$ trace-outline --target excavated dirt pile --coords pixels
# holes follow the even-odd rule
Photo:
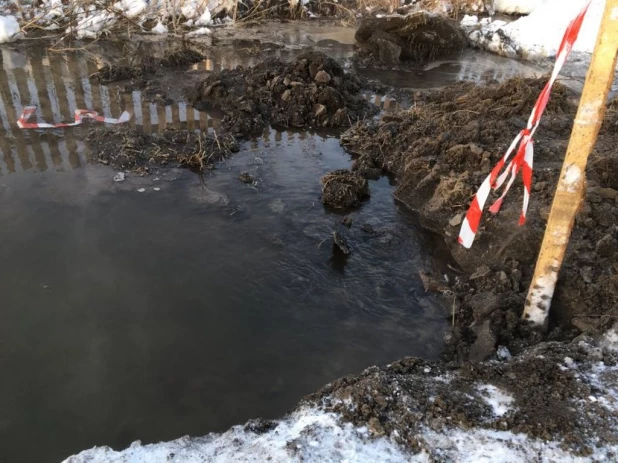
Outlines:
[[[397,177],[396,197],[417,212],[425,226],[443,236],[460,272],[452,275],[450,292],[456,295],[454,302],[456,325],[449,342],[452,353],[462,360],[470,357],[479,361],[493,354],[497,345],[507,345],[514,353],[542,339],[541,335],[528,329],[520,318],[551,202],[568,142],[577,101],[564,86],[557,85],[535,138],[534,182],[526,226],[517,226],[522,204],[521,178],[512,187],[500,213],[494,216],[486,211],[473,248],[467,251],[456,242],[462,219],[474,193],[526,121],[545,80],[520,78],[481,87],[461,82],[439,91],[416,95],[415,105],[408,111],[382,117],[381,121],[356,124],[342,136],[342,144],[357,158],[352,169],[361,174],[379,169]],[[586,200],[578,217],[552,305],[552,313],[556,316],[551,322],[550,338],[562,339],[580,331],[595,333],[606,329],[618,315],[618,148],[618,103],[610,105],[595,151],[589,162]]]
[[[226,113],[222,121],[223,127],[236,134],[260,133],[268,123],[281,128],[338,127],[347,127],[358,121],[376,114],[378,109],[360,95],[361,81],[356,75],[347,73],[336,61],[319,52],[309,52],[288,63],[275,59],[270,59],[254,67],[248,68],[239,67],[211,74],[190,93],[189,98],[196,107],[218,107]]]
[[[237,142],[232,136],[224,134],[219,136],[187,130],[166,129],[160,134],[148,134],[141,131],[127,128],[120,129],[111,127],[98,127],[91,130],[87,139],[94,159],[103,164],[111,166],[115,169],[135,172],[142,175],[147,175],[152,167],[171,165],[176,165],[193,169],[199,171],[213,169],[215,162],[223,160],[239,150],[239,146]]]
[[[417,11],[404,15],[391,15],[367,18],[362,21],[355,35],[355,39],[360,45],[359,54],[361,59],[368,59],[387,64],[395,64],[401,61],[409,61],[424,62],[447,56],[460,51],[467,46],[467,41],[456,22],[445,16],[424,11]]]
[[[371,367],[359,375],[341,378],[306,398],[303,403],[322,405],[326,410],[340,413],[344,419],[364,428],[373,436],[388,436],[413,453],[426,452],[429,456],[428,461],[452,461],[439,453],[447,449],[428,445],[426,441],[434,433],[460,436],[462,443],[472,438],[482,443],[484,432],[509,431],[521,437],[526,436],[528,445],[543,446],[548,441],[558,442],[561,449],[574,456],[587,457],[618,442],[618,419],[614,411],[615,401],[612,390],[615,381],[617,356],[616,352],[586,336],[582,336],[570,343],[549,342],[529,349],[520,356],[512,358],[506,352],[497,362],[469,363],[460,368],[439,362],[435,363],[416,358],[405,358],[384,367]],[[485,455],[496,455],[488,446]]]

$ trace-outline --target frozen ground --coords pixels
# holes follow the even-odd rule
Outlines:
[[[618,453],[618,431],[613,422],[618,411],[618,368],[615,364],[617,336],[614,331],[594,346],[589,340],[574,341],[570,351],[575,359],[564,355],[564,347],[546,350],[541,354],[533,350],[524,355],[538,358],[556,355],[557,367],[576,381],[577,389],[566,405],[580,414],[598,413],[600,409],[612,416],[606,429],[578,429],[577,433],[586,436],[585,449],[573,443],[570,435],[544,440],[514,430],[498,429],[513,417],[519,407],[518,402],[509,392],[490,384],[479,383],[462,394],[459,405],[468,409],[481,406],[486,411],[474,426],[459,426],[454,416],[446,417],[452,424],[438,429],[429,422],[423,412],[416,423],[415,445],[401,445],[399,433],[395,430],[389,436],[370,419],[368,425],[355,425],[342,415],[327,410],[323,403],[335,400],[352,414],[359,404],[352,401],[329,398],[321,402],[310,398],[284,419],[277,421],[256,420],[241,426],[236,426],[224,433],[193,438],[185,437],[169,442],[143,445],[138,441],[125,450],[115,451],[107,447],[96,447],[66,459],[64,463],[98,463],[211,462],[417,462],[440,461],[508,463],[536,461],[586,462],[593,461],[614,461]],[[423,368],[430,378],[419,380],[449,385],[459,373],[438,374],[439,368]],[[501,369],[503,364],[492,362],[474,368]],[[598,360],[590,362],[581,357],[583,351],[589,358]],[[397,396],[399,390],[392,390],[393,397]],[[507,362],[522,361],[516,357]]]

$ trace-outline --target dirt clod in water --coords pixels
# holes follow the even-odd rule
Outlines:
[[[486,211],[472,249],[468,250],[458,244],[457,239],[463,216],[475,191],[522,128],[546,79],[517,79],[481,86],[461,82],[438,91],[415,94],[415,106],[407,111],[383,116],[380,121],[359,123],[342,135],[342,143],[355,157],[358,174],[380,169],[395,176],[398,186],[394,196],[418,212],[422,224],[444,237],[451,254],[463,273],[452,279],[450,291],[456,295],[456,325],[448,341],[450,355],[463,361],[471,355],[479,360],[494,354],[497,345],[506,345],[513,354],[543,339],[569,339],[581,331],[595,333],[605,330],[618,315],[618,221],[616,169],[618,162],[617,104],[610,106],[587,170],[587,195],[577,219],[552,305],[549,335],[543,335],[531,330],[520,318],[571,129],[576,109],[576,98],[562,85],[555,86],[546,112],[535,137],[534,185],[525,226],[518,226],[523,194],[519,178],[509,193],[499,214],[493,215]]]
[[[297,127],[346,127],[375,113],[379,110],[360,95],[361,81],[356,75],[347,73],[336,61],[319,52],[311,52],[302,55],[292,62],[285,63],[277,59],[271,59],[254,67],[225,70],[211,74],[188,95],[194,106],[212,106],[221,108],[225,113],[221,125],[235,134],[260,133],[267,124],[282,128]]]
[[[363,20],[355,34],[355,38],[361,46],[361,56],[365,55],[377,61],[388,64],[395,64],[401,61],[409,61],[424,62],[447,56],[460,51],[467,46],[467,42],[463,34],[455,22],[444,16],[423,11],[416,11],[403,16],[394,16],[372,17]]]
[[[146,76],[154,74],[162,68],[169,68],[185,66],[191,64],[202,61],[207,58],[203,54],[195,50],[188,48],[181,48],[171,51],[167,51],[162,58],[156,58],[149,56],[143,58],[137,62],[131,62],[126,64],[104,65],[95,73],[91,77],[103,83],[108,83],[130,79],[144,78]]]
[[[337,170],[326,175],[321,179],[322,187],[322,203],[328,206],[339,209],[345,209],[359,206],[362,200],[369,196],[369,190],[368,181],[356,173],[345,170]]]
[[[230,135],[223,135],[213,136],[188,130],[165,129],[161,134],[147,134],[137,130],[102,127],[91,130],[87,140],[95,159],[104,164],[112,166],[115,170],[130,170],[144,175],[149,173],[150,169],[155,166],[176,165],[187,167],[199,171],[208,170],[214,168],[214,163],[224,159],[239,150],[239,146],[236,140]]]

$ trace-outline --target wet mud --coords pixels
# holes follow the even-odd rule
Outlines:
[[[616,192],[618,187],[615,171],[618,161],[616,148],[618,115],[615,101],[610,106],[587,172],[587,194],[575,226],[552,306],[549,335],[533,331],[520,318],[569,137],[577,99],[568,89],[560,85],[555,88],[536,136],[533,192],[525,226],[518,226],[523,194],[521,186],[514,185],[497,216],[485,212],[473,249],[467,250],[456,242],[460,225],[472,197],[492,167],[504,153],[515,135],[523,128],[545,79],[512,79],[501,84],[495,83],[483,86],[466,83],[456,84],[439,91],[416,94],[414,107],[408,111],[383,116],[380,121],[356,124],[342,136],[342,143],[356,159],[353,169],[359,172],[376,169],[395,176],[397,183],[396,198],[417,212],[424,226],[443,237],[457,266],[445,293],[453,295],[455,327],[447,340],[449,358],[483,360],[494,355],[498,346],[507,346],[514,354],[547,338],[569,339],[581,332],[597,334],[609,328],[618,314],[618,257]]]
[[[309,52],[288,63],[276,59],[268,60],[254,67],[225,70],[211,74],[189,93],[190,100],[197,109],[215,107],[220,108],[225,114],[221,125],[233,134],[245,135],[261,132],[268,124],[280,128],[313,128],[348,127],[358,121],[377,114],[378,109],[360,95],[362,81],[357,75],[345,72],[337,62],[320,52]]]
[[[386,64],[396,64],[402,61],[411,61],[422,63],[452,55],[467,47],[467,41],[456,22],[442,15],[434,14],[423,11],[418,11],[403,15],[372,17],[363,20],[356,31],[355,37],[359,45],[357,60],[366,64],[373,61]]]
[[[98,162],[110,166],[119,171],[129,171],[142,175],[147,175],[154,167],[171,166],[177,166],[186,167],[199,172],[213,169],[216,162],[221,161],[239,151],[239,144],[231,135],[213,133],[213,135],[200,131],[167,128],[159,134],[148,134],[138,130],[130,129],[121,129],[106,127],[97,127],[90,131],[87,139],[90,149],[92,158]]]

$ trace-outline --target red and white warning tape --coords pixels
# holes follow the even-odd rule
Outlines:
[[[500,188],[510,174],[509,180],[505,186],[502,194],[489,209],[494,214],[499,211],[505,196],[521,169],[524,188],[523,206],[519,222],[520,226],[524,224],[531,191],[533,158],[533,136],[539,124],[540,120],[549,100],[551,89],[577,38],[585,15],[590,4],[589,0],[579,14],[568,26],[558,51],[552,75],[538,97],[527,124],[527,127],[518,134],[502,158],[495,166],[478,190],[463,221],[458,240],[466,248],[471,248],[477,232],[485,203],[491,190],[496,190]],[[517,152],[502,173],[500,173],[517,146]]]
[[[30,117],[36,112],[36,106],[28,106],[23,109],[22,113],[17,122],[18,126],[23,129],[58,128],[67,127],[71,127],[79,125],[87,118],[100,122],[106,123],[117,124],[128,122],[132,115],[126,111],[123,112],[119,118],[108,118],[101,116],[95,111],[79,109],[76,110],[74,116],[74,122],[53,124],[42,122],[27,122]]]

